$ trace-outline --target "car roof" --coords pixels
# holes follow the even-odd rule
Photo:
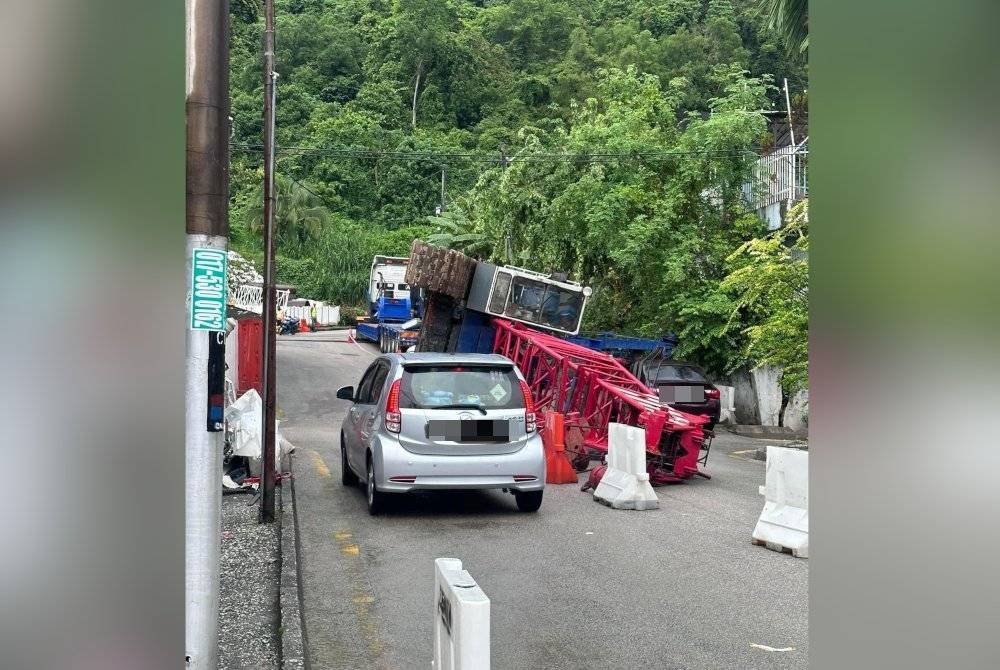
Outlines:
[[[510,365],[514,363],[507,357],[497,354],[455,353],[455,354],[431,352],[409,352],[407,353],[391,354],[390,356],[397,359],[403,363],[434,363],[453,364],[457,363],[474,364],[503,364]]]

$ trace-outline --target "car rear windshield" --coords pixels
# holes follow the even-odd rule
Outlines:
[[[488,409],[507,409],[524,407],[524,400],[518,380],[512,368],[506,367],[463,365],[447,365],[443,366],[425,366],[406,368],[402,377],[400,393],[400,408],[431,409],[457,405],[479,406]]]
[[[696,382],[709,383],[706,378],[699,370],[690,366],[664,363],[658,367],[655,363],[647,367],[649,378],[655,379],[657,383],[681,382]]]

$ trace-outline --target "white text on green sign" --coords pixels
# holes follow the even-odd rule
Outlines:
[[[208,248],[194,248],[192,258],[191,328],[196,330],[225,331],[226,299],[226,278],[227,254],[223,250]]]

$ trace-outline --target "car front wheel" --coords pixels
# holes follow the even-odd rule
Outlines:
[[[347,457],[343,434],[341,434],[341,442],[340,446],[341,456],[342,478],[342,484],[346,486],[355,486],[359,481],[357,476],[350,468]]]
[[[522,512],[535,512],[540,508],[543,497],[543,491],[529,491],[527,492],[515,492],[515,498],[518,509]]]

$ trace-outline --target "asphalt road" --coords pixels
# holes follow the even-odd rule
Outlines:
[[[496,670],[535,668],[802,668],[807,666],[807,561],[750,545],[750,535],[764,502],[757,489],[764,482],[764,464],[738,454],[761,443],[724,433],[715,440],[707,469],[714,478],[658,489],[661,509],[643,512],[611,510],[571,485],[549,486],[538,514],[518,514],[512,496],[501,493],[427,493],[396,500],[387,516],[372,518],[366,512],[363,489],[340,484],[339,427],[348,404],[334,398],[338,386],[356,383],[378,350],[348,342],[344,331],[279,337],[278,349],[278,400],[282,434],[296,446],[295,475],[302,548],[304,604],[309,653],[313,668],[427,668],[431,658],[433,559],[459,557],[492,601],[492,667]],[[755,645],[792,651],[768,651]]]

